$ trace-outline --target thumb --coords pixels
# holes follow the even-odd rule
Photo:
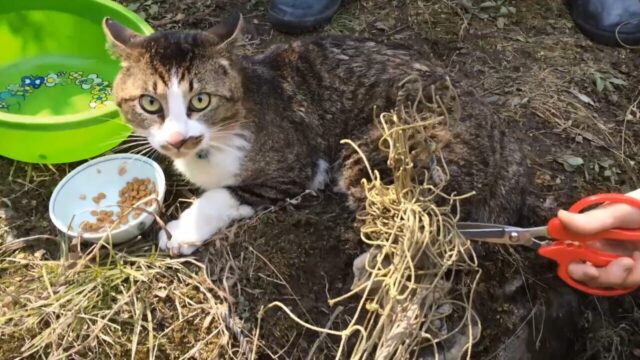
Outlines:
[[[611,216],[605,212],[606,208],[599,208],[583,213],[573,213],[563,210],[559,210],[558,217],[561,223],[569,230],[576,233],[587,235],[610,229],[614,226]]]

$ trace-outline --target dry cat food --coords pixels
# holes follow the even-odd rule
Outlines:
[[[124,187],[120,189],[117,203],[119,210],[118,212],[103,210],[93,210],[89,213],[95,218],[95,221],[83,221],[80,225],[80,229],[84,232],[97,232],[103,230],[110,229],[114,230],[120,226],[129,223],[129,214],[134,220],[139,218],[143,211],[140,209],[131,210],[136,204],[147,208],[152,206],[155,201],[151,198],[142,204],[138,204],[141,200],[152,196],[157,197],[158,193],[154,182],[148,178],[140,179],[135,177],[126,183]],[[97,204],[107,197],[101,192],[91,199]]]
[[[105,199],[106,198],[106,194],[102,192],[101,192],[92,198],[92,201],[97,205],[99,205],[101,201]]]
[[[118,168],[118,174],[119,176],[123,176],[127,173],[127,169],[125,165],[126,164],[121,164]]]

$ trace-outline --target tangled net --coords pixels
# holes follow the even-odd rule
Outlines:
[[[361,229],[361,238],[371,249],[354,262],[355,279],[351,292],[329,301],[332,306],[351,297],[360,301],[348,327],[341,331],[319,328],[298,319],[283,303],[275,302],[264,308],[261,313],[272,307],[280,308],[301,325],[320,333],[342,337],[336,358],[342,358],[348,351],[351,359],[396,359],[425,358],[431,351],[433,357],[458,358],[465,356],[470,359],[472,345],[480,333],[479,319],[471,308],[475,286],[480,275],[475,256],[468,242],[456,232],[457,204],[464,196],[446,195],[442,189],[448,178],[447,168],[441,153],[442,139],[447,137],[451,110],[456,114],[457,98],[450,83],[446,81],[430,88],[430,101],[425,97],[419,85],[415,102],[406,106],[400,106],[394,111],[381,114],[377,123],[382,134],[378,145],[388,158],[387,164],[393,175],[392,183],[385,184],[378,169],[372,169],[362,151],[352,141],[345,141],[358,151],[370,174],[370,179],[363,179],[362,186],[366,194],[366,206],[358,216],[364,223]],[[437,96],[443,86],[447,89],[442,97]]]

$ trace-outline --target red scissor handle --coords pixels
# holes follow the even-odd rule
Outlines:
[[[567,284],[583,292],[594,295],[605,296],[616,296],[629,293],[637,289],[636,287],[617,289],[606,289],[592,288],[575,280],[568,275],[568,265],[574,262],[589,262],[598,267],[603,267],[609,264],[613,260],[619,257],[618,255],[597,251],[586,246],[581,243],[568,241],[557,241],[550,245],[541,247],[538,251],[540,255],[556,261],[558,264],[557,275]]]
[[[609,290],[593,288],[572,279],[568,273],[568,265],[574,262],[589,262],[598,267],[604,267],[620,256],[615,254],[598,251],[584,244],[589,241],[605,239],[631,241],[640,241],[640,230],[613,229],[590,235],[584,235],[573,233],[564,228],[557,216],[548,222],[547,228],[548,236],[555,240],[551,245],[541,247],[538,252],[542,256],[552,259],[558,263],[558,276],[569,285],[586,293],[603,296],[613,296],[622,295],[633,291],[638,287]],[[577,213],[590,206],[605,203],[624,203],[640,209],[640,200],[621,194],[598,194],[582,199],[570,207],[569,211]]]

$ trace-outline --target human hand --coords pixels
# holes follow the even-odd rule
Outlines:
[[[620,288],[640,286],[640,238],[637,242],[605,241],[598,241],[589,245],[599,250],[625,255],[609,263],[606,267],[598,268],[589,263],[573,263],[569,265],[568,272],[571,277],[594,288]],[[567,229],[580,234],[591,234],[614,228],[624,228],[633,229],[640,228],[640,209],[624,204],[608,204],[587,212],[578,214],[561,210],[558,214],[560,221]],[[628,195],[639,196],[640,192],[637,191]]]

